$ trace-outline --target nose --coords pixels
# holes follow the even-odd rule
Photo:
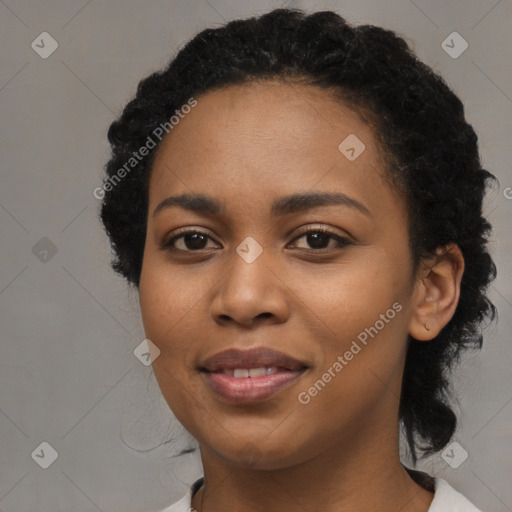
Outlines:
[[[216,323],[226,325],[231,323],[249,327],[259,324],[278,324],[286,321],[289,315],[289,289],[282,279],[278,276],[278,270],[272,267],[272,262],[265,256],[265,250],[254,262],[248,263],[235,252],[230,263],[230,267],[220,283],[211,303],[211,315]]]

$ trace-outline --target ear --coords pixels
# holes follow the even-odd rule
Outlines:
[[[455,312],[460,297],[460,285],[464,269],[464,259],[460,248],[455,244],[450,244],[445,247],[438,248],[435,255],[422,263],[417,279],[413,295],[413,309],[409,329],[409,335],[418,341],[426,341],[435,338],[450,320]]]

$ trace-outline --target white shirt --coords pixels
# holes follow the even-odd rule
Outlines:
[[[444,480],[436,477],[434,480],[434,498],[427,512],[483,512],[474,506],[470,501],[457,491]],[[159,512],[193,512],[191,504],[192,497],[196,491],[200,488],[203,482],[202,477],[194,482],[185,495],[179,501]]]

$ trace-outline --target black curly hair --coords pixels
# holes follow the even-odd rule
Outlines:
[[[140,81],[135,98],[127,103],[120,117],[111,124],[108,134],[112,152],[104,179],[100,216],[113,250],[112,268],[138,289],[146,234],[149,178],[159,143],[127,170],[126,163],[152,136],[156,127],[162,126],[192,98],[221,87],[269,79],[314,85],[334,93],[371,124],[387,158],[387,175],[408,206],[410,247],[415,271],[423,258],[432,255],[436,249],[454,243],[461,249],[465,262],[459,302],[452,319],[432,342],[420,343],[410,339],[403,377],[399,417],[415,466],[418,448],[424,452],[423,457],[437,452],[447,445],[456,429],[457,419],[450,405],[452,396],[449,374],[462,349],[481,348],[482,342],[481,325],[496,316],[496,309],[485,293],[496,274],[496,268],[486,246],[492,227],[482,215],[482,201],[488,185],[497,179],[489,172],[482,168],[475,131],[465,120],[463,104],[440,76],[417,58],[404,40],[392,31],[371,25],[351,26],[337,13],[330,11],[309,13],[294,8],[273,10],[258,17],[232,21],[218,28],[205,29],[188,42],[172,59],[165,69],[155,72]]]

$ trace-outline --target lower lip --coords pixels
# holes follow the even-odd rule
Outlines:
[[[212,390],[226,400],[233,403],[251,403],[266,400],[278,392],[288,387],[298,380],[305,370],[297,371],[282,371],[271,375],[258,377],[237,378],[221,373],[203,372]]]

